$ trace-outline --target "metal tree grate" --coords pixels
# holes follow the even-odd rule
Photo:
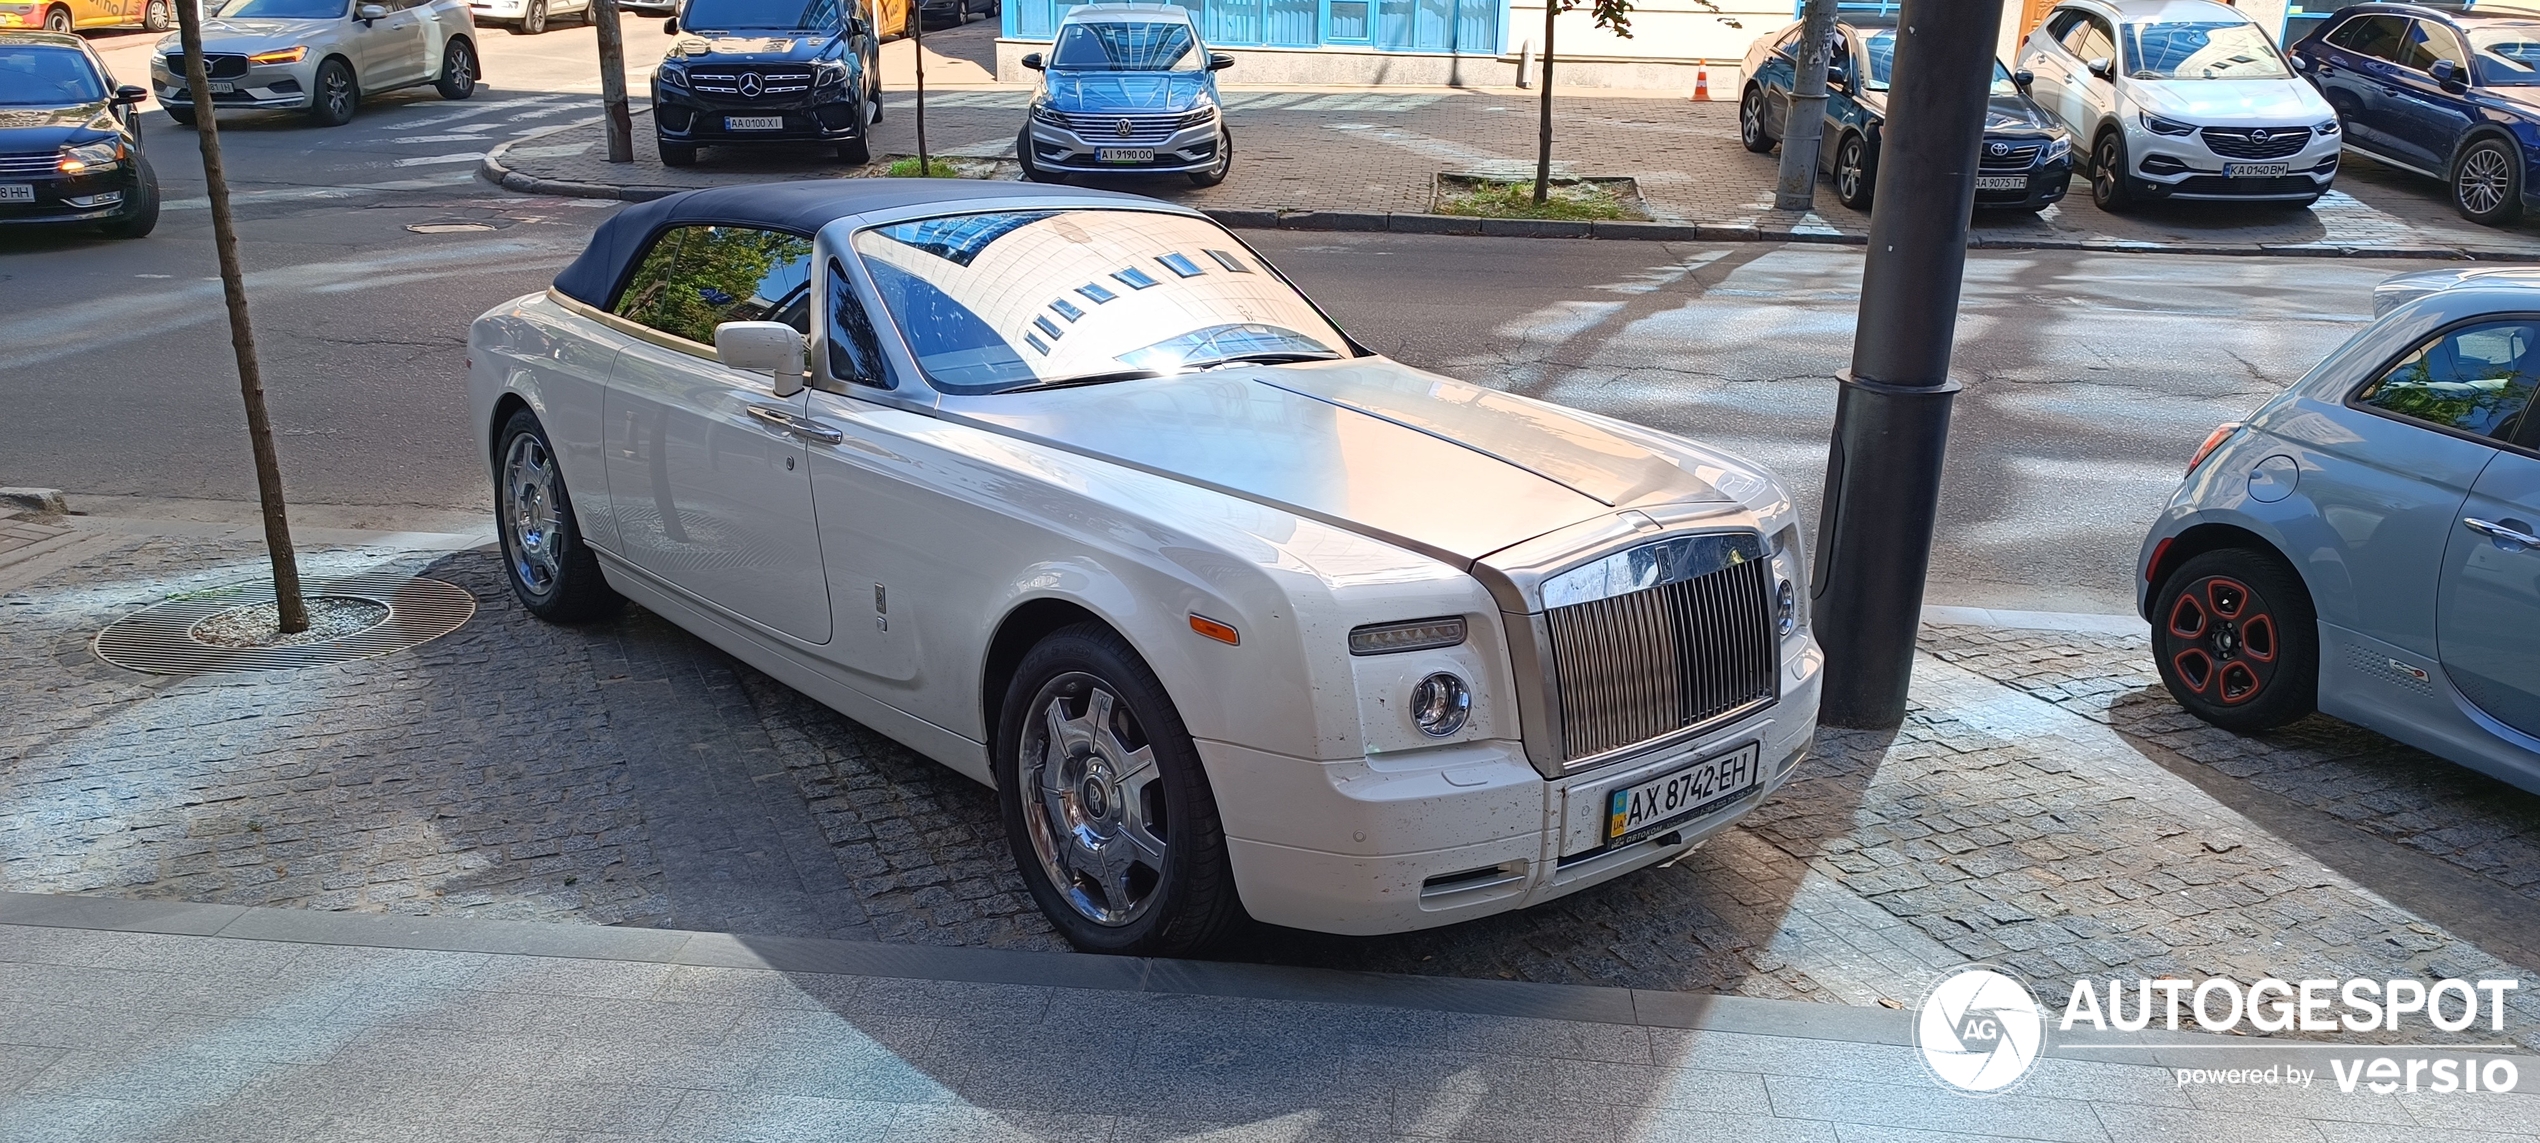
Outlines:
[[[456,630],[473,615],[477,602],[467,591],[450,583],[393,572],[376,572],[346,577],[315,577],[304,580],[304,596],[361,598],[387,607],[389,617],[374,626],[332,639],[282,647],[227,648],[199,642],[189,633],[207,617],[241,607],[274,602],[270,581],[254,581],[190,593],[145,608],[109,625],[96,636],[92,650],[106,663],[155,675],[285,670],[378,657],[418,646]]]

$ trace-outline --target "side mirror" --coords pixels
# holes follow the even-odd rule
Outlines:
[[[778,397],[790,397],[803,389],[807,345],[805,337],[786,324],[774,322],[745,321],[720,323],[713,331],[718,358],[726,367],[751,372],[764,372],[773,374],[772,393]]]
[[[366,3],[358,6],[355,11],[355,18],[368,25],[388,15],[388,10],[382,5],[374,3]]]
[[[2028,69],[2021,69],[2012,73],[2012,79],[2016,87],[2024,92],[2031,89],[2035,81],[2034,72]]]
[[[2105,57],[2098,57],[2087,61],[2086,66],[2090,74],[2103,80],[2112,80],[2114,64],[2112,59]]]
[[[1220,53],[1211,53],[1208,64],[1208,70],[1215,71],[1223,70],[1233,67],[1236,61],[1232,56]]]
[[[147,89],[136,85],[122,85],[115,90],[113,101],[116,105],[132,106],[137,105],[147,100],[149,96]]]
[[[847,29],[850,37],[863,37],[869,35],[869,27],[861,17],[850,17],[847,23]]]
[[[1828,89],[1834,91],[1851,92],[1852,88],[1850,77],[1845,69],[1838,67],[1832,67],[1827,71],[1825,81]]]
[[[2312,62],[2307,55],[2298,53],[2288,54],[2288,61],[2294,70],[2302,72],[2309,72],[2313,66]]]
[[[1042,54],[1037,52],[1024,54],[1019,61],[1024,68],[1031,70],[1040,71],[1045,69],[1045,63]]]
[[[677,34],[679,30],[677,17],[675,15],[664,19],[663,28],[665,34]]]
[[[2433,62],[2429,69],[2429,75],[2440,87],[2450,91],[2464,90],[2467,86],[2460,68],[2454,60],[2441,59]]]

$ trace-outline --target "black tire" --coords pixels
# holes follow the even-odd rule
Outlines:
[[[142,24],[143,30],[154,33],[164,33],[174,26],[175,22],[169,4],[170,0],[150,0],[145,9]]]
[[[1123,955],[1184,956],[1202,952],[1221,939],[1242,916],[1212,789],[1186,729],[1154,673],[1120,636],[1100,624],[1086,623],[1056,631],[1026,654],[1006,692],[993,759],[1000,807],[1018,869],[1039,906],[1063,936],[1082,951]],[[1053,722],[1085,737],[1071,746],[1050,750]],[[1073,824],[1063,841],[1045,825],[1053,814]],[[1097,718],[1100,695],[1110,695],[1110,719]],[[1099,855],[1080,838],[1104,842]],[[1099,860],[1101,869],[1086,869],[1082,860]],[[1068,884],[1060,885],[1052,869],[1063,870]]]
[[[66,34],[73,32],[75,27],[73,19],[68,9],[59,5],[47,10],[43,24],[44,31]]]
[[[964,26],[972,20],[972,14],[967,0],[956,0],[953,21],[955,27]]]
[[[1231,131],[1222,125],[1216,163],[1205,170],[1185,173],[1188,180],[1196,187],[1212,187],[1223,183],[1231,173],[1234,156]]]
[[[2467,220],[2490,226],[2506,225],[2518,219],[2523,211],[2522,159],[2515,144],[2507,140],[2491,136],[2473,140],[2455,156],[2448,179],[2451,200],[2456,210]]]
[[[1769,153],[1777,142],[1765,129],[1763,122],[1765,110],[1765,95],[1759,86],[1749,85],[1741,99],[1739,113],[1739,129],[1741,144],[1749,151],[1755,153]]]
[[[1864,137],[1856,133],[1846,132],[1837,147],[1833,180],[1838,199],[1846,206],[1857,211],[1870,211],[1874,200],[1876,179],[1875,160]]]
[[[196,116],[192,106],[169,103],[163,103],[162,108],[174,123],[181,127],[194,127],[196,120]]]
[[[1030,131],[1027,126],[1019,132],[1016,144],[1017,161],[1025,178],[1030,181],[1049,184],[1064,183],[1067,177],[1064,172],[1046,170],[1038,166],[1034,156]]]
[[[138,166],[138,177],[123,214],[98,226],[100,232],[108,237],[118,239],[135,239],[146,237],[154,230],[160,214],[160,195],[153,168],[145,157],[136,158]]]
[[[2121,133],[2110,131],[2103,134],[2094,145],[2091,164],[2091,192],[2094,203],[2101,210],[2110,213],[2123,213],[2132,209],[2138,200],[2133,188]]]
[[[2270,553],[2229,547],[2195,556],[2164,580],[2153,602],[2152,644],[2157,666],[2167,690],[2187,711],[2219,728],[2245,733],[2267,730],[2295,721],[2315,710],[2319,670],[2317,621],[2310,597],[2295,573]]]
[[[584,542],[555,452],[536,416],[523,407],[508,417],[498,435],[494,472],[497,533],[508,583],[525,608],[542,620],[566,625],[613,615],[624,600],[607,585],[594,555]],[[532,476],[523,470],[534,463],[539,472]]]
[[[520,19],[509,26],[508,31],[513,35],[531,36],[543,34],[547,29],[548,21],[546,0],[529,0]]]
[[[348,64],[340,58],[330,58],[322,63],[315,75],[309,117],[318,125],[331,127],[340,126],[350,121],[358,111],[360,96],[354,74]]]
[[[835,148],[838,159],[843,163],[860,166],[871,162],[871,156],[868,137],[860,135],[855,138],[837,143]]]
[[[473,94],[478,80],[478,65],[472,45],[466,39],[452,39],[446,47],[444,65],[440,76],[435,82],[436,91],[446,100],[465,100]]]
[[[657,148],[660,161],[665,167],[690,167],[698,162],[698,146],[691,144],[674,143],[657,138]]]
[[[879,124],[884,117],[883,93],[878,74],[878,65],[868,64],[866,70],[867,74],[873,76],[869,88],[869,97],[871,104],[868,123]]]

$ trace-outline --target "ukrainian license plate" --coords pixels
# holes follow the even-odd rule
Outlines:
[[[2229,163],[2224,166],[2227,177],[2238,178],[2271,177],[2282,177],[2289,173],[2289,164],[2279,163]]]
[[[1097,161],[1108,163],[1134,163],[1153,162],[1156,152],[1150,148],[1097,148]]]
[[[1750,791],[1761,782],[1760,743],[1750,743],[1735,752],[1700,761],[1691,766],[1645,782],[1613,791],[1608,802],[1607,842],[1631,841],[1659,827],[1686,819]]]
[[[208,81],[208,89],[213,94],[232,94],[237,90],[234,82]]]
[[[34,188],[31,184],[0,184],[0,202],[17,202],[30,203],[36,200]]]
[[[2014,176],[1986,176],[1978,175],[1976,182],[1976,189],[1982,191],[2027,190],[2028,181],[2026,175]]]
[[[764,130],[780,130],[783,126],[782,116],[763,116],[741,117],[725,117],[725,129],[735,131]]]

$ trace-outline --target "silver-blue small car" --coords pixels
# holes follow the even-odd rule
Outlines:
[[[2218,726],[2246,732],[2281,725],[2318,709],[2525,788],[2540,791],[2540,407],[2540,281],[2440,275],[2424,281],[2395,281],[2382,293],[2397,303],[2248,421],[2219,427],[2195,456],[2182,487],[2148,533],[2140,556],[2138,594],[2163,682],[2185,709]]]
[[[1168,4],[1089,4],[1070,9],[1059,22],[1049,52],[1024,55],[1022,65],[1044,73],[1015,146],[1024,174],[1035,181],[1056,182],[1078,173],[1179,173],[1203,188],[1221,183],[1231,171],[1234,147],[1220,107],[1214,73],[1234,65],[1232,57],[1208,52],[1186,8]]]

